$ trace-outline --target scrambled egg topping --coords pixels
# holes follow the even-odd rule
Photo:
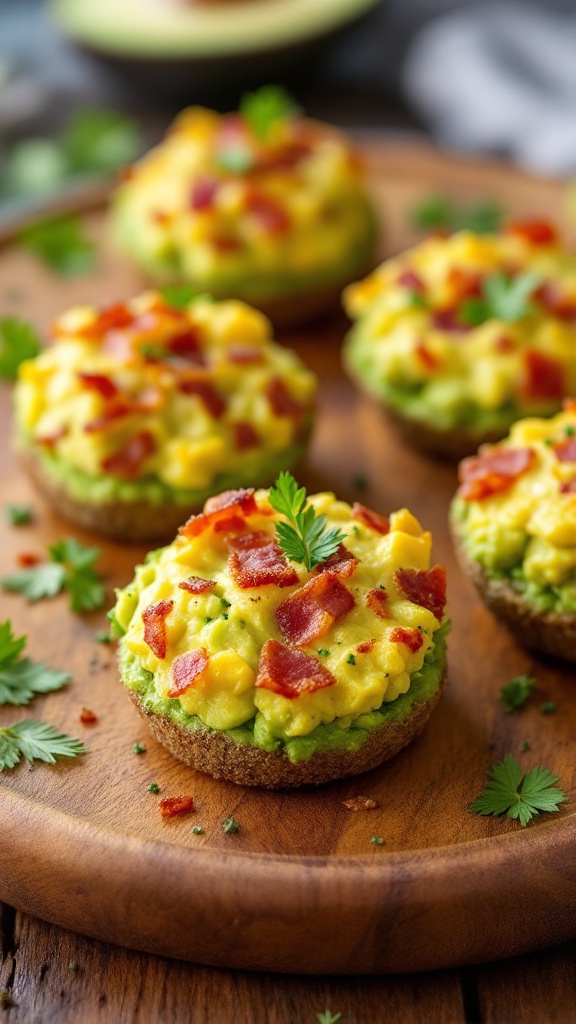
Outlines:
[[[462,516],[462,536],[470,552],[488,569],[505,572],[519,565],[525,579],[541,587],[561,587],[576,581],[576,405],[568,403],[566,410],[550,419],[527,418],[514,424],[507,439],[491,451],[505,451],[524,450],[532,453],[529,465],[499,491],[477,500],[466,501],[460,496],[455,504],[458,517]]]
[[[354,598],[354,606],[323,635],[302,649],[334,674],[336,684],[291,698],[254,686],[262,647],[269,637],[282,642],[274,610],[312,575],[301,565],[290,563],[300,577],[298,585],[281,588],[274,584],[243,589],[235,584],[228,567],[228,548],[222,535],[210,528],[194,538],[180,534],[173,544],[161,550],[158,557],[137,568],[134,582],[119,594],[114,616],[127,633],[121,641],[154,676],[156,691],[165,698],[173,684],[171,669],[177,655],[203,647],[209,654],[208,667],[179,699],[184,709],[215,729],[230,729],[251,720],[258,712],[276,735],[295,737],[308,735],[317,725],[338,719],[345,723],[408,691],[412,674],[420,670],[441,622],[431,611],[407,598],[393,580],[397,568],[429,569],[432,537],[406,508],[391,514],[389,532],[384,536],[352,516],[350,506],[326,492],[308,498],[318,514],[325,513],[328,523],[346,533],[345,547],[358,559],[358,566],[344,582]],[[158,658],[144,639],[143,612],[153,603],[168,599],[175,603],[166,620],[166,658]],[[248,517],[247,529],[274,534],[274,523],[281,518],[271,509],[265,490],[256,492],[258,511]],[[178,585],[192,573],[216,581],[211,592],[194,596]],[[385,588],[388,597],[384,619],[370,608],[366,599],[372,588]],[[414,631],[420,645],[414,652],[404,643],[389,640],[396,626]]]
[[[222,474],[248,470],[304,441],[310,427],[316,380],[294,353],[273,343],[270,324],[262,314],[238,301],[214,303],[204,298],[195,299],[184,309],[173,309],[158,293],[150,292],[102,312],[92,307],[74,307],[55,322],[55,343],[35,359],[22,364],[15,396],[17,425],[22,442],[34,444],[93,478],[105,474],[136,481],[153,478],[174,489],[204,489]]]
[[[517,222],[498,235],[476,235],[466,230],[446,238],[432,237],[381,266],[366,279],[347,288],[344,302],[350,316],[361,320],[348,338],[347,364],[373,392],[389,386],[406,394],[408,403],[416,395],[431,415],[437,413],[438,423],[458,417],[468,409],[491,411],[520,406],[523,412],[553,412],[559,407],[562,396],[576,392],[576,256],[561,249],[553,229],[543,222]],[[513,293],[519,301],[493,301],[494,291]]]
[[[204,108],[193,107],[182,111],[163,141],[132,168],[116,196],[113,213],[113,227],[119,244],[139,263],[161,277],[183,277],[222,294],[242,281],[245,295],[267,295],[268,283],[273,281],[275,290],[307,282],[308,276],[353,260],[352,274],[368,260],[374,239],[374,216],[365,191],[360,163],[341,134],[319,123],[286,117],[276,122],[263,140],[256,137],[238,114],[222,115]]]

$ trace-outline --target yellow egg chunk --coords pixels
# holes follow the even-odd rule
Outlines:
[[[330,290],[337,302],[336,292],[370,265],[376,238],[376,216],[364,182],[363,167],[345,136],[330,126],[300,117],[286,95],[276,87],[265,87],[257,93],[244,97],[237,113],[219,114],[195,106],[181,112],[161,143],[130,168],[113,201],[111,228],[118,245],[156,281],[188,281],[218,297],[240,297],[271,312],[277,299],[284,303],[285,314],[293,320],[306,315],[308,304],[300,305],[298,299]]]
[[[477,235],[465,230],[446,237],[433,236],[384,263],[367,278],[346,288],[343,305],[356,322],[347,338],[344,351],[345,366],[355,381],[383,404],[415,444],[458,457],[475,451],[481,442],[501,439],[519,417],[550,415],[561,409],[562,398],[576,393],[576,256],[563,249],[556,231],[544,221],[510,222],[498,234]]]
[[[431,536],[408,510],[402,509],[387,518],[357,503],[352,508],[327,492],[303,499],[314,516],[325,516],[324,531],[333,531],[330,552],[310,563],[295,560],[282,550],[276,529],[288,520],[275,508],[276,492],[245,490],[222,495],[182,527],[174,543],[152,554],[128,587],[118,593],[112,623],[122,637],[120,656],[127,686],[137,691],[150,707],[184,725],[227,731],[244,727],[239,740],[268,748],[317,735],[319,727],[348,735],[367,717],[423,685],[431,665],[436,664],[435,686],[439,681],[438,659],[443,657],[445,574],[441,567],[430,568]]]
[[[270,321],[261,313],[236,300],[215,302],[204,296],[192,298],[186,293],[150,291],[108,308],[81,307],[67,311],[53,326],[53,343],[34,359],[23,363],[15,390],[16,441],[34,478],[60,507],[64,493],[64,512],[80,524],[104,531],[110,518],[110,535],[133,537],[168,537],[191,512],[199,510],[210,495],[228,488],[271,482],[280,470],[294,464],[305,450],[314,414],[316,379],[295,354],[274,343]],[[151,509],[140,533],[135,532],[142,505]],[[121,514],[123,531],[113,532]],[[169,505],[172,510],[163,529],[163,518]]]
[[[454,528],[468,556],[490,574],[511,580],[514,588],[547,611],[576,612],[576,403],[567,399],[564,411],[549,419],[528,418],[515,423],[506,439],[498,445],[481,449],[478,456],[464,461],[461,466],[461,486],[451,508]]]

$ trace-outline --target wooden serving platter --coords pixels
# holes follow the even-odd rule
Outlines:
[[[338,316],[331,322],[286,338],[321,376],[320,417],[303,480],[310,490],[330,488],[349,501],[357,498],[383,512],[407,505],[434,534],[434,558],[447,564],[452,631],[449,648],[449,687],[422,735],[390,764],[356,779],[289,793],[271,793],[215,782],[179,764],[150,737],[119,684],[112,648],[95,643],[94,632],[105,625],[104,614],[72,615],[63,596],[28,606],[19,596],[0,593],[1,619],[10,618],[17,633],[27,632],[29,656],[72,671],[70,686],[23,709],[0,708],[0,726],[27,717],[41,718],[86,742],[88,755],[53,766],[23,764],[0,775],[0,900],[59,925],[133,948],[220,966],[277,971],[364,973],[419,970],[507,956],[576,936],[576,705],[573,698],[575,669],[523,652],[484,608],[455,564],[445,520],[456,480],[455,468],[414,453],[402,443],[369,403],[357,395],[339,368],[339,344],[347,326]],[[543,215],[564,223],[564,188],[558,183],[534,179],[506,166],[457,160],[416,143],[369,141],[364,147],[372,184],[386,224],[385,254],[413,241],[406,215],[418,199],[438,190],[465,200],[495,196],[515,215]],[[100,197],[91,194],[80,207],[100,250],[99,270],[87,278],[57,279],[17,247],[8,229],[0,253],[0,303],[3,313],[23,315],[45,331],[56,313],[75,302],[109,303],[139,290],[143,282],[109,249]],[[17,529],[1,523],[2,575],[12,570],[21,551],[42,553],[48,543],[71,534],[102,549],[101,565],[109,590],[126,583],[145,549],[105,542],[68,526],[34,496],[11,454],[8,442],[10,391],[3,388],[0,504],[32,501],[37,514],[34,525]],[[558,774],[570,800],[558,814],[543,816],[525,829],[505,818],[488,819],[467,813],[468,804],[483,787],[486,769],[510,751],[527,770],[542,763]],[[521,672],[537,676],[537,689],[524,710],[506,716],[498,701],[499,687]],[[147,786],[156,780],[163,795],[193,794],[198,808],[194,815],[164,821]],[[342,802],[359,794],[376,799],[377,809],[352,813]],[[89,728],[78,721],[82,706],[92,708],[99,720]],[[221,824],[232,815],[240,831],[226,835]],[[367,477],[368,487],[360,492],[353,480],[359,472]],[[555,701],[556,714],[541,714],[543,701]],[[136,741],[147,746],[143,755],[132,752]]]

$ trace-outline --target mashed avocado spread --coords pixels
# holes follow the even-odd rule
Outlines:
[[[576,404],[567,400],[564,411],[550,419],[528,418],[515,423],[508,437],[501,444],[481,449],[479,455],[463,461],[460,468],[461,486],[452,504],[451,515],[455,531],[469,559],[479,563],[490,576],[508,579],[514,588],[537,612],[576,613]]]
[[[322,748],[358,749],[371,728],[404,717],[415,703],[427,700],[438,688],[445,666],[445,573],[439,566],[430,569],[431,536],[405,508],[386,518],[358,504],[351,507],[327,492],[309,498],[311,508],[346,535],[336,554],[310,571],[286,557],[277,545],[275,526],[283,518],[271,508],[267,491],[234,492],[220,508],[209,502],[205,513],[188,521],[173,544],[154,553],[136,571],[134,581],[119,593],[111,618],[120,640],[120,666],[124,685],[137,691],[145,707],[190,728],[225,730],[235,739],[269,750],[283,749],[294,763]]]
[[[576,391],[576,257],[561,248],[553,228],[541,222],[522,222],[510,225],[501,234],[477,236],[466,230],[446,238],[432,237],[407,252],[382,264],[372,275],[345,290],[345,305],[349,315],[358,321],[348,336],[344,360],[351,374],[379,399],[405,416],[447,430],[463,428],[475,434],[505,433],[520,415],[555,413],[563,397]]]

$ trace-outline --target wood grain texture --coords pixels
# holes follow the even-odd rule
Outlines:
[[[456,481],[454,468],[409,450],[371,404],[358,396],[340,371],[338,345],[346,328],[343,317],[287,339],[321,376],[319,424],[302,480],[310,490],[328,489],[386,512],[407,505],[434,534],[434,559],[447,565],[452,631],[448,691],[421,736],[394,761],[360,778],[287,794],[267,794],[213,781],[179,764],[149,737],[118,682],[112,651],[93,642],[94,631],[105,623],[103,614],[72,616],[63,597],[28,607],[17,595],[0,595],[1,619],[9,615],[17,632],[29,633],[29,655],[74,673],[68,690],[36,700],[31,709],[0,709],[0,725],[34,715],[85,739],[91,753],[80,762],[18,769],[0,776],[0,898],[46,920],[127,946],[206,963],[279,972],[395,972],[474,962],[532,949],[576,935],[576,817],[571,803],[525,830],[505,819],[485,819],[466,812],[470,801],[482,787],[487,767],[510,751],[527,769],[541,762],[557,773],[571,798],[575,792],[573,670],[522,651],[481,605],[455,563],[445,518]],[[371,144],[365,152],[376,195],[387,223],[386,253],[411,242],[406,213],[420,196],[441,190],[467,200],[490,195],[502,200],[513,214],[543,214],[562,221],[563,188],[493,164],[469,164],[416,146]],[[45,332],[52,318],[72,302],[110,302],[137,291],[143,283],[107,246],[100,208],[85,216],[101,252],[98,272],[85,279],[57,280],[6,240],[0,263],[3,310],[28,316]],[[70,532],[102,548],[101,565],[110,588],[126,584],[145,549],[102,541],[69,527],[36,498],[5,446],[0,484],[0,503],[34,501],[38,517],[33,527],[14,529],[1,524],[0,542],[7,572],[21,550],[41,552],[46,544]],[[499,687],[520,672],[537,675],[537,690],[523,712],[506,716],[498,702]],[[165,796],[192,792],[199,808],[193,817],[163,821],[147,786],[154,779]],[[377,800],[377,810],[351,814],[342,801],[360,793]],[[83,704],[93,709],[99,721],[90,728],[78,722]],[[224,834],[220,824],[232,814],[241,825],[238,834]],[[538,708],[543,700],[556,701],[558,713],[543,717]],[[3,394],[3,438],[8,434],[9,390]],[[359,492],[353,481],[358,472],[367,475],[369,487]],[[134,742],[146,743],[146,754],[133,755]],[[381,847],[369,842],[375,833],[386,840]],[[206,828],[202,836],[192,834],[194,823]]]

